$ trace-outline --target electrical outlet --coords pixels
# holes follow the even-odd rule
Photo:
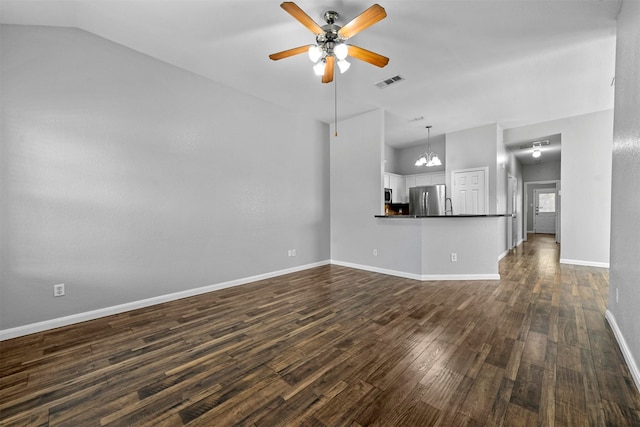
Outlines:
[[[377,256],[378,255],[378,251],[377,249],[373,249],[373,256]]]
[[[618,288],[616,288],[616,303],[619,303],[619,295]]]
[[[60,297],[65,295],[65,285],[63,284],[57,284],[55,285],[54,286],[54,297]]]
[[[292,249],[291,252],[292,252],[292,256],[296,257],[295,256],[297,255],[296,250],[297,249]]]
[[[451,253],[450,256],[450,261],[453,262],[457,262],[457,253]]]

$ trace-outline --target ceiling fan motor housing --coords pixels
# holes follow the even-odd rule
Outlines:
[[[343,42],[345,40],[339,33],[341,26],[334,24],[340,15],[337,12],[331,10],[324,12],[324,18],[327,24],[321,27],[324,33],[316,35],[316,42],[326,53],[326,55],[334,55],[333,50],[336,44]]]
[[[324,13],[324,18],[328,25],[329,24],[330,25],[335,23],[339,16],[340,15],[336,12],[331,10],[329,10]]]

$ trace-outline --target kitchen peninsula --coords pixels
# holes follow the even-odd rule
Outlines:
[[[411,240],[406,242],[406,248],[402,242],[395,250],[411,254],[420,258],[414,260],[419,264],[420,274],[410,276],[422,281],[439,280],[499,280],[498,263],[502,255],[497,255],[502,241],[506,241],[505,222],[510,215],[499,214],[470,215],[448,215],[428,216],[406,215],[374,215],[379,227],[388,228],[401,227],[402,232],[412,236]]]

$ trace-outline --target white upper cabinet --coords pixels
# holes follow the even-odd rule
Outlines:
[[[399,175],[390,175],[390,182],[392,190],[392,203],[405,203],[405,186],[404,177]]]
[[[435,185],[444,184],[446,183],[446,177],[445,172],[437,172],[431,174],[431,178],[432,180],[431,185]]]
[[[416,186],[419,186],[432,185],[432,179],[430,174],[420,174],[415,176],[415,182]]]
[[[404,176],[390,173],[384,173],[384,187],[392,189],[392,203],[406,203],[405,182]]]
[[[431,185],[446,184],[446,177],[445,172],[435,172],[433,173],[429,173],[409,175],[405,176],[405,196],[408,201],[409,188],[419,186]]]
[[[384,187],[392,189],[392,203],[408,203],[409,193],[409,188],[419,186],[445,184],[446,180],[445,172],[436,172],[432,173],[416,174],[406,176],[388,173],[384,173]]]

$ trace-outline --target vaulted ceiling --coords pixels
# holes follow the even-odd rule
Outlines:
[[[386,142],[393,147],[412,145],[425,139],[424,125],[433,125],[431,136],[495,122],[507,128],[613,108],[615,53],[615,23],[621,0],[402,0],[377,0],[386,10],[387,18],[349,39],[351,43],[389,57],[391,62],[384,68],[378,68],[353,58],[350,71],[336,77],[338,118],[348,118],[379,107],[386,111]],[[274,62],[267,57],[271,53],[314,42],[314,35],[280,8],[280,0],[0,0],[0,20],[4,23],[77,27],[304,115],[328,123],[334,121],[334,84],[321,84],[305,54]],[[340,14],[337,24],[343,25],[370,6],[372,0],[296,0],[297,4],[322,26],[324,11],[335,10]],[[397,74],[406,80],[382,89],[374,84]]]

